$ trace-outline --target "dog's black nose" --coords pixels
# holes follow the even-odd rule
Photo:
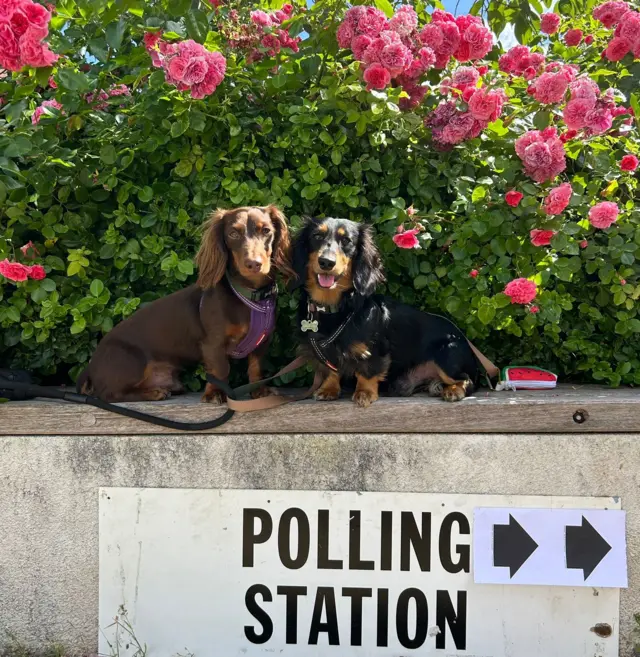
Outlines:
[[[336,263],[336,260],[331,258],[325,257],[319,257],[318,262],[322,270],[329,270],[333,269]]]

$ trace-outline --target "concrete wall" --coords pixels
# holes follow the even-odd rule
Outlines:
[[[98,598],[98,486],[214,488],[303,489],[588,496],[620,496],[628,515],[627,529],[630,588],[621,592],[621,657],[632,657],[633,616],[640,608],[640,434],[541,435],[451,435],[447,434],[335,435],[210,435],[25,437],[0,436],[0,630],[13,632],[19,639],[39,646],[55,640],[79,651],[97,652]]]

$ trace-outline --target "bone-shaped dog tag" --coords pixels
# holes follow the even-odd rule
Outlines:
[[[313,333],[318,331],[318,320],[301,320],[301,328],[302,332],[312,331]]]

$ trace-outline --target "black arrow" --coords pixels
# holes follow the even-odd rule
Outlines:
[[[510,570],[510,577],[511,579],[538,547],[538,545],[532,538],[510,514],[508,525],[494,525],[494,541],[493,550],[495,567],[508,567]]]
[[[566,561],[568,569],[582,569],[585,581],[595,569],[612,548],[606,541],[583,516],[581,526],[566,526]]]

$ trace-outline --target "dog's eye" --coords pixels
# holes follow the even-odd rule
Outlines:
[[[241,236],[240,235],[239,231],[235,230],[231,230],[228,235],[230,239],[237,239]]]
[[[348,235],[344,235],[342,236],[341,236],[340,240],[343,245],[347,245],[351,243],[351,240],[349,236]]]
[[[268,227],[264,227],[261,229],[261,233],[266,236],[267,234],[268,236],[271,232],[271,229]]]

